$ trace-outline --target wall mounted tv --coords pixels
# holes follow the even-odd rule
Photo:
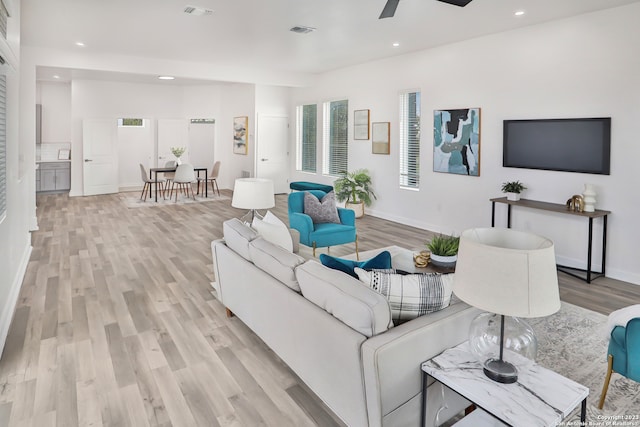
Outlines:
[[[509,167],[610,175],[610,167],[611,118],[578,118],[572,119],[503,120],[503,167]]]

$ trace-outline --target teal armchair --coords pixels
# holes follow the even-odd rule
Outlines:
[[[358,259],[358,248],[357,235],[355,221],[355,211],[348,209],[338,208],[338,213],[341,223],[318,223],[314,224],[310,216],[304,214],[304,192],[294,192],[289,194],[288,199],[288,214],[290,227],[299,231],[300,235],[300,243],[313,248],[313,256],[316,257],[315,251],[317,247],[328,247],[355,242],[355,248]],[[321,199],[327,194],[319,190],[310,190],[309,192],[319,199]]]
[[[630,320],[625,327],[617,326],[612,330],[608,350],[608,368],[598,408],[602,410],[608,388],[612,372],[616,372],[627,378],[640,382],[640,317]]]

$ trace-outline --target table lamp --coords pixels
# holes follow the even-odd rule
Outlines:
[[[516,365],[525,360],[521,355],[527,353],[527,346],[538,347],[532,328],[519,319],[521,331],[505,331],[505,316],[530,318],[550,315],[560,310],[560,302],[553,241],[535,234],[501,228],[477,228],[466,230],[461,234],[453,290],[457,297],[471,305],[491,313],[480,314],[472,323],[469,342],[471,350],[481,361],[485,375],[495,381],[506,384],[516,382],[518,377]],[[509,356],[513,363],[505,360],[505,348]],[[496,314],[499,315],[499,333],[497,333],[498,321]]]
[[[259,178],[240,178],[235,180],[232,202],[232,207],[250,210],[241,218],[242,221],[252,223],[254,216],[263,217],[256,211],[259,209],[267,209],[275,206],[274,187],[272,180]]]

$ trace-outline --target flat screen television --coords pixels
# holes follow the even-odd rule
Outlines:
[[[610,175],[611,118],[576,118],[570,119],[503,120],[503,167],[509,167]]]

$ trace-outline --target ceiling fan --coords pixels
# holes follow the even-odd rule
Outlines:
[[[379,19],[389,18],[394,16],[397,7],[400,0],[388,0],[384,7]],[[437,0],[439,1],[457,6],[464,7],[473,0]]]

